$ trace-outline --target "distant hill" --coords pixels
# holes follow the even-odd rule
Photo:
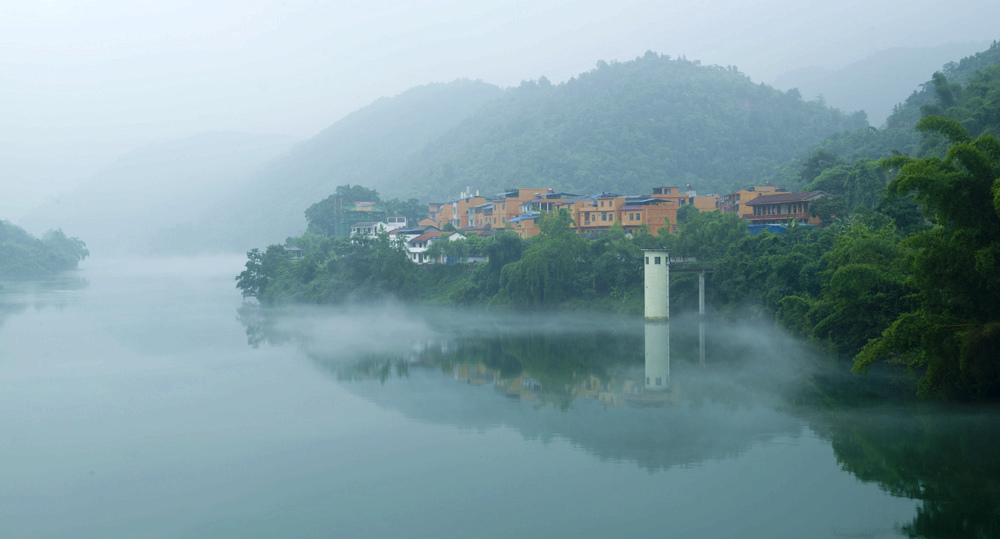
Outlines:
[[[865,110],[872,126],[880,127],[903,96],[907,96],[928,79],[929,74],[942,69],[945,64],[981,51],[989,46],[989,42],[967,42],[963,43],[950,43],[934,47],[912,48],[896,48],[878,52],[864,59],[839,69],[829,69],[817,67],[807,67],[788,72],[774,79],[773,86],[785,90],[796,88],[807,98],[813,98],[821,94],[828,105],[847,111]]]
[[[140,148],[123,155],[72,191],[53,200],[26,215],[19,222],[33,231],[62,228],[68,235],[84,238],[89,248],[96,253],[143,253],[149,251],[149,243],[158,230],[187,221],[203,214],[215,200],[229,196],[235,187],[245,182],[251,171],[288,149],[294,140],[283,136],[230,133],[206,133]]]
[[[502,93],[501,88],[478,81],[460,80],[445,84],[431,84],[414,88],[392,98],[382,98],[340,120],[310,139],[299,144],[252,175],[237,193],[217,202],[198,219],[176,228],[159,243],[167,250],[185,250],[182,244],[189,241],[199,249],[243,250],[264,244],[282,241],[285,237],[300,234],[305,228],[304,209],[333,193],[337,185],[358,184],[377,189],[386,199],[400,194],[399,178],[405,178],[413,155],[454,127],[487,102],[498,98]]]

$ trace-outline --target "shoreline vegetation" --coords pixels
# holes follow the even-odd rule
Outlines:
[[[80,261],[84,260],[90,254],[84,242],[74,237],[67,237],[62,230],[50,230],[40,238],[36,238],[21,228],[7,221],[0,220],[0,278],[17,279],[48,276],[64,271],[76,269]]]
[[[864,372],[878,364],[906,367],[918,373],[920,395],[960,400],[1000,397],[1000,196],[1000,68],[999,64],[976,71],[965,86],[937,74],[929,84],[935,101],[922,104],[917,158],[900,154],[883,160],[860,159],[848,164],[820,147],[800,168],[801,185],[833,194],[821,229],[789,222],[785,234],[748,233],[747,223],[732,213],[686,211],[679,213],[676,234],[625,233],[619,223],[593,240],[573,233],[571,216],[562,209],[539,217],[540,234],[525,240],[510,232],[438,243],[440,251],[428,254],[459,260],[481,259],[485,262],[418,266],[408,258],[404,246],[387,235],[348,239],[328,236],[311,223],[305,234],[248,254],[246,268],[235,280],[244,296],[257,298],[263,306],[287,303],[340,304],[388,298],[417,303],[541,310],[595,310],[634,314],[642,313],[642,248],[665,248],[678,257],[693,257],[714,267],[705,298],[720,317],[772,320],[793,334],[817,343]],[[677,313],[697,308],[697,277],[679,274],[671,279],[671,306]],[[911,113],[913,96],[893,114],[897,119]],[[302,259],[288,258],[285,248],[301,248]]]

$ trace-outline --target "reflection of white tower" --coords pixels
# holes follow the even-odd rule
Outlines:
[[[662,391],[668,389],[670,378],[670,335],[669,322],[663,323],[654,323],[646,322],[645,327],[645,391]]]
[[[644,297],[645,309],[645,317],[647,321],[669,320],[669,254],[667,250],[659,249],[644,250],[644,277],[645,293]]]

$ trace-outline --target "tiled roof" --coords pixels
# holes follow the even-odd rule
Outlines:
[[[507,222],[519,222],[525,220],[533,220],[538,218],[540,216],[536,215],[520,215],[520,216],[513,218],[507,220]]]
[[[770,195],[764,195],[745,203],[750,206],[779,203],[797,202],[813,200],[828,194],[822,191],[810,191],[799,193],[789,193]]]
[[[429,231],[408,241],[411,242],[426,241],[431,239],[442,238],[448,238],[457,233],[452,231]]]

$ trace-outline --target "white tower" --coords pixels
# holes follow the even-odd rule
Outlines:
[[[645,320],[650,321],[660,321],[669,320],[669,251],[662,249],[649,249],[644,251],[644,281],[645,289],[644,302]]]

